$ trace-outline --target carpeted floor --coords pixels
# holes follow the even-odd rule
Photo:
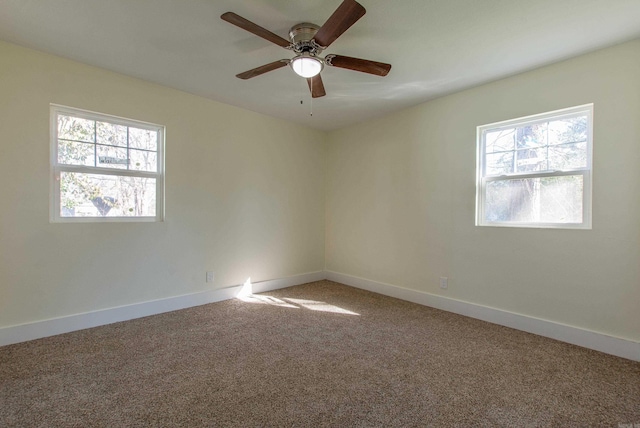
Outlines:
[[[0,427],[240,426],[334,426],[338,427],[473,426],[633,426],[640,423],[640,364],[557,341],[325,281],[320,281],[237,300],[232,300],[0,348]]]

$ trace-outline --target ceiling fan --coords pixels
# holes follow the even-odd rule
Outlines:
[[[246,71],[235,76],[241,79],[249,79],[289,65],[298,76],[306,78],[313,98],[325,96],[326,94],[320,73],[325,65],[357,71],[380,76],[386,76],[391,68],[390,64],[345,56],[330,54],[323,58],[319,55],[366,13],[365,8],[354,0],[344,0],[341,4],[321,27],[311,23],[304,22],[293,26],[290,30],[289,35],[290,41],[285,39],[254,23],[232,12],[227,12],[221,15],[221,19],[239,27],[275,44],[295,52],[296,56],[291,59],[283,59]]]

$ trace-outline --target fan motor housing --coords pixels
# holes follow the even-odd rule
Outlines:
[[[309,42],[315,35],[320,28],[318,25],[310,23],[305,22],[294,25],[289,32],[289,36],[293,44],[300,42]]]
[[[318,55],[322,50],[320,46],[313,42],[313,38],[320,28],[318,25],[312,23],[304,22],[292,26],[289,32],[289,36],[292,43],[292,49],[298,53],[308,52],[312,55]]]

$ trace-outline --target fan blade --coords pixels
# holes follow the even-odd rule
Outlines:
[[[258,67],[236,75],[236,77],[246,80],[260,75],[283,67],[287,65],[289,61],[287,60],[280,60]]]
[[[312,96],[312,98],[317,98],[325,96],[326,94],[322,79],[320,74],[319,74],[311,78],[307,78],[307,82],[309,86]]]
[[[258,36],[280,46],[287,48],[292,44],[289,41],[242,17],[232,12],[227,12],[221,15],[221,19],[241,28]]]
[[[337,55],[327,55],[325,58],[325,63],[332,66],[381,76],[386,76],[391,68],[390,64],[350,57]]]
[[[358,20],[366,13],[365,8],[354,0],[345,0],[335,11],[318,31],[314,38],[315,42],[320,46],[324,48],[328,47],[332,43]]]

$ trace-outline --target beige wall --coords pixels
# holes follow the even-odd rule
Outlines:
[[[0,180],[0,328],[30,322],[240,284],[250,276],[254,282],[326,269],[635,340],[640,341],[640,60],[640,41],[635,41],[452,95],[376,120],[327,134],[96,68],[0,42]],[[475,192],[475,130],[477,125],[593,102],[595,106],[593,231],[484,228],[474,226]],[[166,221],[161,223],[49,224],[49,103],[59,104],[166,125]],[[449,290],[438,289],[439,276],[450,277]],[[204,282],[206,269],[216,271],[214,285]]]
[[[325,134],[296,125],[78,63],[0,42],[0,220],[0,328],[24,323],[240,284],[250,276],[254,282],[322,270],[324,265],[324,220]],[[49,224],[49,103],[64,105],[166,125],[166,221],[159,223]],[[214,285],[204,283],[206,270],[214,270],[216,277]]]
[[[435,100],[383,118],[329,134],[326,218],[326,269],[389,284],[435,294],[578,327],[640,342],[640,40],[627,43]],[[484,124],[594,102],[593,229],[585,231],[478,227],[474,226],[475,198],[476,127]],[[439,290],[439,276],[449,277],[449,290]]]

